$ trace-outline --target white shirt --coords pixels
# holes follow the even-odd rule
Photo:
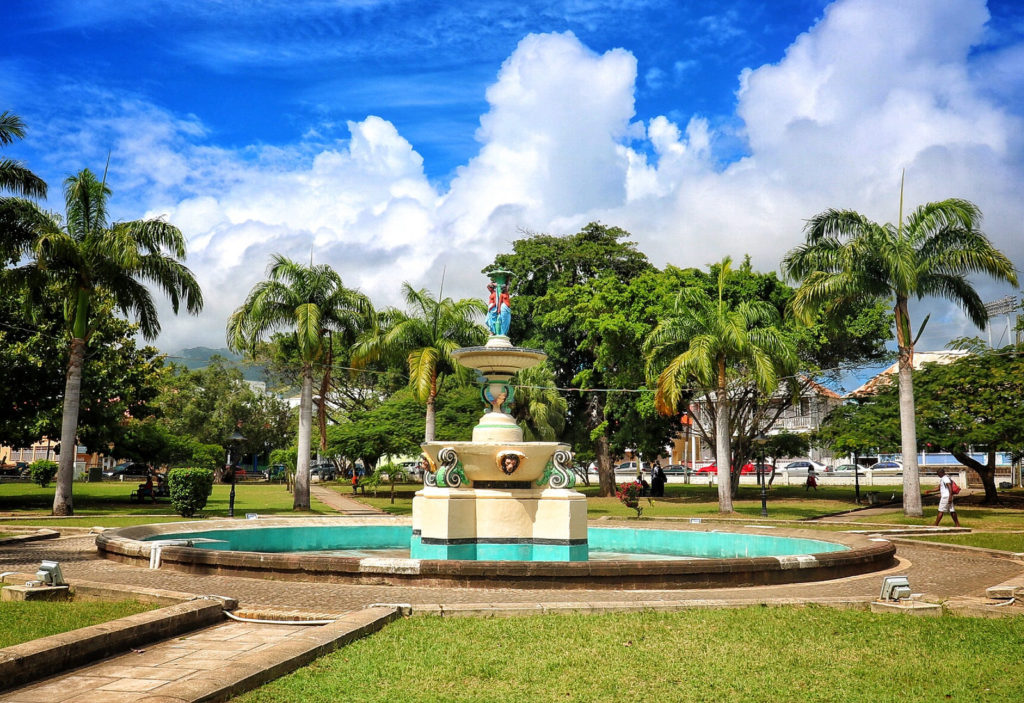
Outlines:
[[[949,475],[944,475],[940,480],[939,488],[940,490],[940,500],[948,500],[951,496],[951,490],[950,485],[952,481]]]

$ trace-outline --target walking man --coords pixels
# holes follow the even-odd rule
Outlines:
[[[960,528],[960,525],[954,504],[954,499],[952,487],[952,479],[947,476],[943,468],[938,468],[936,472],[940,480],[938,489],[940,497],[937,516],[933,526],[939,525],[944,513],[948,512],[951,516],[955,526]]]

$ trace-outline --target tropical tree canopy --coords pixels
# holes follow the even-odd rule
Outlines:
[[[775,391],[783,375],[793,373],[797,366],[795,343],[780,329],[777,309],[761,300],[744,300],[734,305],[726,298],[726,286],[732,262],[728,257],[721,262],[718,274],[717,297],[713,297],[700,287],[686,287],[678,293],[673,311],[651,332],[644,344],[648,375],[656,384],[655,405],[665,415],[677,415],[680,400],[696,392],[714,400],[710,405],[716,430],[716,460],[718,465],[720,511],[732,513],[731,432],[729,413],[731,380],[739,373],[749,377],[763,395],[770,395]]]
[[[159,218],[111,223],[107,214],[110,189],[87,168],[64,181],[65,217],[43,212],[33,204],[22,201],[20,230],[35,235],[28,248],[33,260],[3,272],[0,292],[19,292],[29,303],[40,304],[46,294],[56,295],[63,305],[63,316],[71,341],[63,404],[61,447],[76,447],[85,349],[102,316],[99,301],[106,301],[126,315],[133,316],[143,337],[154,339],[161,329],[150,285],[168,296],[175,314],[183,303],[188,312],[198,314],[203,304],[201,291],[190,270],[184,264],[185,240],[179,229]],[[53,513],[60,515],[72,515],[72,485],[75,451],[61,451]]]
[[[27,168],[20,161],[7,158],[0,158],[0,192],[7,191],[19,196],[29,198],[45,198],[47,190],[46,183]],[[3,111],[0,115],[0,146],[8,146],[16,140],[24,138],[26,132],[24,124],[20,117],[8,111]]]
[[[391,308],[382,312],[377,326],[362,337],[353,350],[353,362],[357,367],[381,359],[394,362],[403,361],[409,372],[409,385],[417,399],[426,405],[425,441],[433,441],[435,434],[435,403],[439,389],[439,381],[446,374],[455,373],[468,378],[467,370],[455,363],[452,353],[460,347],[482,344],[488,332],[478,321],[486,310],[484,301],[476,299],[460,299],[434,297],[428,290],[416,290],[406,282],[401,287],[408,311]]]
[[[227,327],[227,341],[231,350],[255,353],[258,343],[267,341],[274,332],[284,330],[293,335],[300,359],[301,394],[300,398],[297,467],[293,506],[297,510],[309,510],[309,471],[312,428],[312,386],[315,367],[326,373],[331,364],[329,335],[337,335],[340,339],[350,343],[373,315],[372,307],[365,295],[344,286],[341,277],[329,266],[298,263],[276,253],[271,258],[267,279],[256,284],[242,305],[230,316]]]
[[[899,358],[900,411],[904,470],[904,510],[908,516],[922,516],[919,475],[917,463],[912,370],[915,339],[908,308],[909,298],[940,297],[959,305],[973,322],[983,328],[988,318],[982,300],[967,277],[978,272],[1015,285],[1017,280],[1013,265],[1006,256],[994,248],[980,229],[981,212],[971,201],[955,198],[921,205],[904,220],[901,187],[900,218],[896,225],[876,223],[855,211],[830,209],[811,218],[805,227],[806,241],[785,255],[782,264],[786,275],[801,283],[792,305],[797,314],[807,319],[820,312],[829,317],[840,305],[885,299],[893,305]]]

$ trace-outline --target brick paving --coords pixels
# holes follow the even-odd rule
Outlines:
[[[75,536],[11,547],[0,547],[0,571],[34,572],[43,558],[60,561],[66,577],[211,595],[223,595],[237,598],[241,608],[341,613],[376,603],[409,603],[414,607],[450,604],[539,603],[609,603],[642,600],[651,602],[702,599],[767,602],[837,598],[867,600],[877,597],[881,580],[879,573],[821,582],[736,588],[656,590],[469,588],[337,584],[265,580],[230,576],[191,574],[163,569],[155,570],[110,561],[97,556],[93,536]],[[923,543],[897,543],[897,556],[902,563],[890,572],[908,575],[913,591],[939,600],[961,596],[984,598],[986,589],[1024,574],[1024,562],[966,551],[951,551]]]
[[[360,502],[329,488],[317,485],[311,485],[310,490],[312,496],[332,509],[347,515],[370,516],[387,515],[384,512],[374,507]]]

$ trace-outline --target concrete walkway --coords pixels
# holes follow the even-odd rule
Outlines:
[[[330,488],[314,484],[310,488],[311,497],[315,498],[329,507],[345,515],[360,516],[380,516],[387,515],[385,512],[346,496]]]
[[[372,608],[348,614],[331,625],[292,625],[227,622],[163,641],[0,694],[1,703],[183,703],[201,700],[220,700],[257,686],[301,666],[351,640],[377,630],[397,615],[395,609]]]

